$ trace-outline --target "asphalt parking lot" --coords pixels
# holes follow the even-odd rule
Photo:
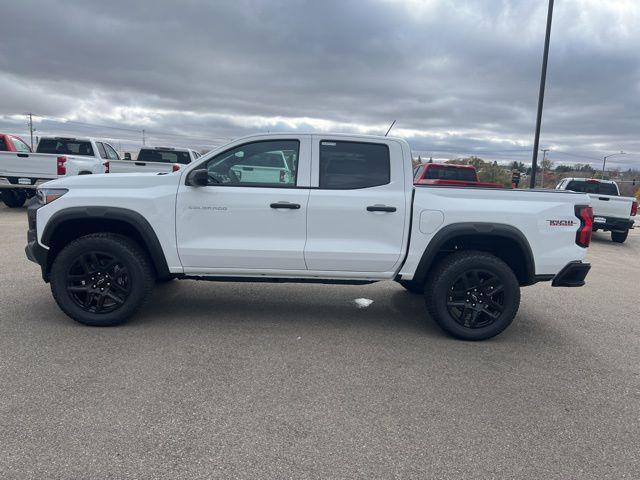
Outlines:
[[[638,314],[640,229],[632,232],[626,244],[611,244],[608,234],[596,233],[588,257],[593,266],[585,288],[553,289],[546,284],[525,288],[519,315],[512,326],[498,338],[478,344],[449,339],[433,324],[423,322],[423,301],[390,282],[366,286],[278,285],[176,281],[158,287],[150,305],[128,325],[105,329],[84,327],[67,318],[56,306],[38,268],[24,257],[26,211],[0,208],[0,478],[24,478],[423,478],[638,478],[640,465],[640,323]],[[371,306],[359,309],[356,298],[373,299]]]

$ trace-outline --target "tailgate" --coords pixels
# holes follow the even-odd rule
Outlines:
[[[624,197],[594,194],[589,194],[594,213],[594,216],[621,218],[629,218],[631,212],[632,200],[628,198]]]
[[[50,179],[57,178],[57,155],[30,153],[1,152],[0,155],[0,176],[6,177],[27,178],[35,178]]]

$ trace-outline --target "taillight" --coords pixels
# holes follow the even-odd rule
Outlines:
[[[631,216],[635,216],[637,215],[638,207],[638,202],[633,200],[630,214]]]
[[[176,172],[180,170],[180,165],[178,164],[173,164],[172,168],[172,172]]]
[[[285,174],[286,174],[285,170],[280,170],[279,180],[281,184],[285,182]]]
[[[109,161],[107,161],[103,163],[104,168],[105,166],[105,170],[104,172],[105,174],[110,173],[110,165]]]
[[[66,175],[66,164],[67,158],[64,156],[61,156],[57,157],[57,175],[60,176]]]
[[[587,248],[591,242],[593,223],[593,209],[589,206],[579,205],[575,207],[575,214],[580,221],[580,226],[576,234],[576,244],[583,248]]]

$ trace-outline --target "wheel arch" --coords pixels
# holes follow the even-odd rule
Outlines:
[[[468,250],[477,250],[492,253],[510,266],[522,286],[535,283],[535,266],[534,257],[529,242],[520,230],[510,225],[504,224],[474,222],[450,224],[439,230],[429,243],[422,256],[413,278],[417,282],[425,282],[428,274],[442,258],[457,251]]]
[[[156,277],[160,279],[167,279],[171,276],[162,247],[155,232],[147,220],[139,213],[129,209],[113,207],[72,207],[55,213],[49,220],[43,231],[41,239],[42,243],[50,248],[44,275],[48,278],[51,266],[58,252],[70,241],[88,234],[102,232],[109,232],[123,235],[137,242],[148,254],[155,271]]]

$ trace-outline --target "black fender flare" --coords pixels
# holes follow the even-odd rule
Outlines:
[[[171,276],[162,247],[155,232],[147,220],[139,213],[125,208],[97,206],[89,206],[85,207],[71,207],[57,212],[49,219],[43,231],[41,239],[43,244],[48,246],[57,229],[67,222],[81,219],[116,220],[126,223],[136,231],[144,242],[151,260],[155,268],[159,278],[170,278]]]
[[[529,242],[520,230],[510,225],[504,224],[485,222],[462,222],[448,225],[439,230],[429,243],[426,248],[416,269],[413,279],[420,282],[424,282],[426,278],[427,273],[432,266],[437,254],[446,243],[454,238],[464,236],[497,237],[505,238],[516,242],[523,252],[526,271],[526,280],[521,284],[526,285],[535,283],[535,266],[534,257]]]

